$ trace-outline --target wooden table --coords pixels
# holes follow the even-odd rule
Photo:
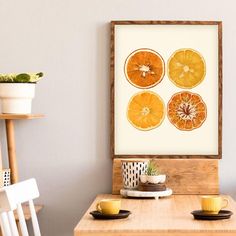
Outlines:
[[[218,221],[200,221],[194,220],[190,212],[200,208],[200,197],[197,195],[174,195],[168,198],[158,199],[122,199],[122,209],[129,209],[132,213],[127,219],[106,221],[102,220],[94,220],[89,212],[95,209],[96,202],[104,198],[122,198],[118,195],[98,195],[96,199],[82,218],[74,230],[74,236],[134,236],[236,236],[236,204],[230,196],[226,196],[229,200],[229,204],[228,209],[234,212],[234,215],[230,219]]]

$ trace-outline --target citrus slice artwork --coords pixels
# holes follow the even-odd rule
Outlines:
[[[145,89],[153,87],[159,83],[160,83],[164,76],[165,72],[165,66],[164,61],[160,54],[153,50],[149,49],[138,49],[130,54],[127,58],[125,62],[125,75],[128,81],[134,86],[138,88]]]
[[[202,55],[198,52],[192,49],[180,49],[176,51],[175,51],[169,59],[168,62],[168,76],[171,81],[177,86],[181,88],[191,89],[198,85],[204,80],[206,72],[206,66],[205,61]]]
[[[139,92],[132,96],[129,102],[127,110],[127,117],[129,122],[136,128],[140,130],[147,131],[155,128],[159,126],[162,122],[164,118],[165,114],[165,108],[164,103],[161,97],[157,94],[153,92],[149,91],[142,91],[144,92]]]
[[[190,131],[198,128],[203,124],[206,119],[207,115],[207,109],[206,105],[202,99],[201,96],[195,93],[184,91],[185,92],[180,92],[173,95],[168,103],[167,108],[168,117],[170,121],[174,126],[180,130],[186,131]]]

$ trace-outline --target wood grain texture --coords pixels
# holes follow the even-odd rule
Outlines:
[[[222,159],[222,73],[222,22],[220,21],[172,21],[164,20],[162,21],[111,21],[111,31],[110,54],[110,114],[111,112],[110,119],[110,146],[111,156],[114,160],[114,158],[161,158],[180,159],[178,158],[185,159]],[[114,73],[115,69],[115,25],[217,25],[218,27],[218,77],[218,81],[219,85],[218,92],[219,92],[218,97],[218,154],[216,155],[155,155],[115,155],[115,133],[114,128],[115,124],[114,119],[114,103],[115,99],[114,95],[115,85],[114,87],[115,75]]]
[[[219,22],[218,27],[218,77],[219,75],[218,80],[218,156],[220,160],[222,157],[222,113],[223,109],[222,105],[223,93],[222,95],[223,87],[223,66],[222,43],[222,22]]]
[[[190,213],[195,210],[200,208],[200,197],[196,195],[175,195],[168,198],[158,199],[122,199],[122,209],[130,210],[132,213],[127,219],[110,221],[96,220],[88,213],[96,208],[96,203],[102,199],[107,198],[122,198],[118,195],[99,195],[91,205],[74,230],[74,236],[120,236],[184,236],[231,236],[236,235],[236,214],[233,215],[230,220],[212,221],[196,221]],[[236,204],[230,196],[225,196],[229,201],[229,205],[227,209],[236,212]]]
[[[159,184],[142,183],[140,181],[138,188],[139,191],[165,191],[166,189],[166,185],[164,184],[159,183]]]
[[[136,25],[147,25],[151,24],[166,25],[218,25],[222,23],[221,21],[186,21],[188,20],[182,21],[171,21],[167,20],[147,21],[132,21],[123,20],[119,21],[111,21],[111,24],[116,25]]]
[[[119,232],[101,232],[103,233],[95,232],[75,232],[74,236],[235,236],[235,233],[233,232],[213,232],[215,233],[207,232],[187,232],[184,231],[180,232],[159,232],[161,233],[151,232],[146,233],[140,232],[136,233],[130,232],[121,233]]]
[[[6,120],[13,119],[11,120],[20,119],[31,119],[42,118],[45,116],[42,114],[0,114],[0,119],[4,119]]]
[[[167,179],[166,186],[172,189],[174,194],[218,194],[219,192],[218,162],[218,160],[200,159],[192,159],[190,160],[186,159],[157,159],[155,161],[159,167],[161,172],[167,175]],[[121,163],[121,159],[114,158],[113,161],[112,191],[113,194],[119,194],[120,189],[123,188],[122,177]]]
[[[2,154],[2,150],[0,145],[0,188],[4,186],[3,175],[3,169]]]
[[[137,159],[143,158],[152,159],[219,159],[219,155],[114,155],[113,159],[114,158],[119,158]]]
[[[111,23],[111,39],[110,46],[111,44],[110,50],[111,48],[110,55],[110,151],[112,155],[112,159],[113,158],[115,150],[114,149],[114,142],[115,144],[114,135],[114,125],[115,127],[114,120],[114,81],[115,77],[114,70],[114,65],[115,55],[114,51],[115,47],[115,41],[114,37],[115,33],[115,24],[113,23]]]
[[[18,182],[19,178],[18,172],[18,168],[16,156],[16,151],[15,138],[14,125],[14,121],[12,120],[7,120],[9,119],[5,120],[6,128],[7,143],[8,151],[8,155],[9,167],[11,170],[11,183],[13,184]]]

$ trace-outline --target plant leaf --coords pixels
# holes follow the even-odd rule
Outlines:
[[[23,74],[18,74],[14,80],[14,82],[19,83],[28,83],[30,80],[30,75],[25,73],[21,73]]]

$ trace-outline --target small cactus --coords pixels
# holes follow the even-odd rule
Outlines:
[[[155,176],[159,174],[159,172],[158,168],[155,164],[154,161],[149,161],[148,166],[146,171],[146,175],[151,176]]]

